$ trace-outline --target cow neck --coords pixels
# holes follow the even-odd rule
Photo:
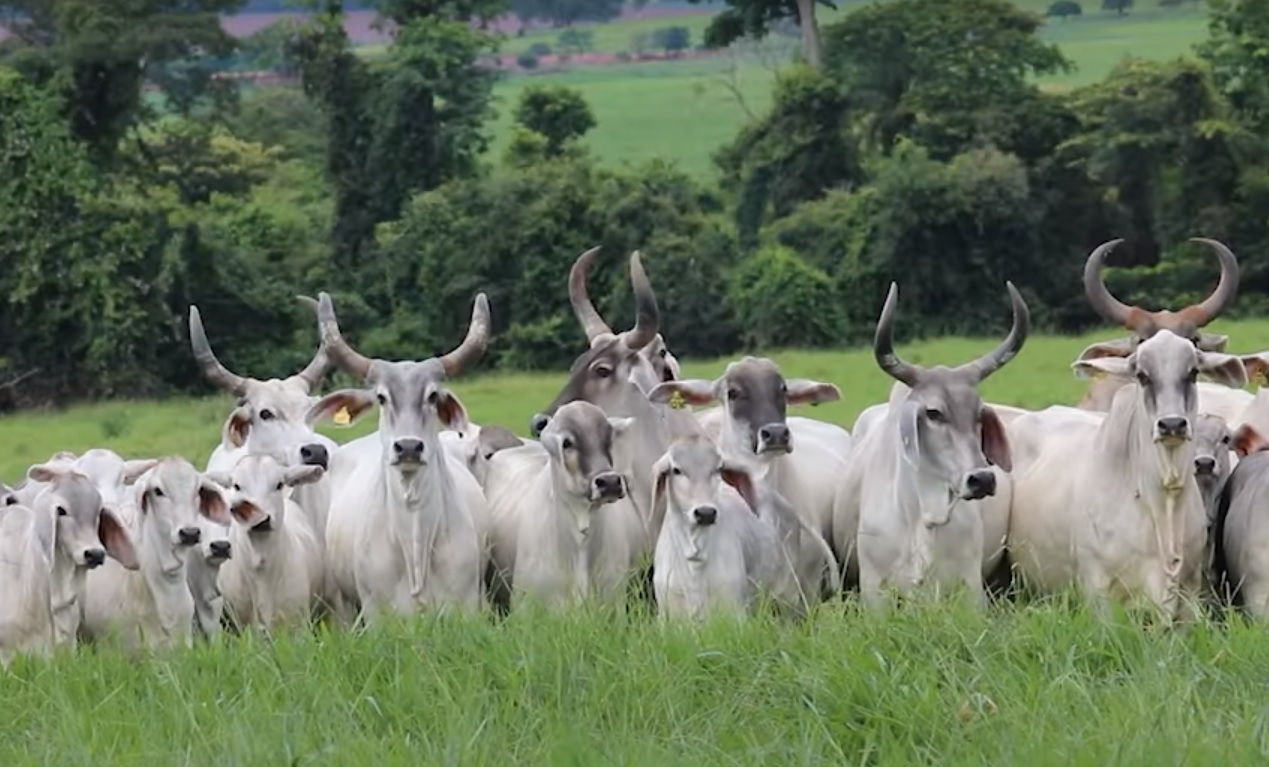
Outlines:
[[[533,496],[544,498],[545,504],[534,509],[545,518],[528,520],[528,525],[521,525],[521,534],[542,535],[534,544],[521,550],[531,554],[534,561],[554,571],[567,573],[568,594],[562,595],[564,602],[589,597],[591,580],[589,571],[588,542],[598,505],[568,491],[563,471],[553,457],[547,462],[546,493]]]
[[[71,557],[65,553],[59,545],[55,544],[50,587],[51,603],[56,640],[58,644],[73,642],[76,638],[80,621],[80,602],[85,586],[86,569],[76,565]]]
[[[385,506],[389,511],[393,532],[401,551],[412,596],[416,601],[420,600],[427,586],[426,580],[432,569],[432,558],[437,540],[446,538],[457,525],[457,517],[465,508],[459,501],[457,490],[448,462],[448,455],[437,437],[426,441],[425,451],[431,458],[416,471],[406,474],[385,463],[384,470]]]
[[[902,517],[905,528],[908,532],[910,578],[914,585],[924,581],[933,563],[935,544],[941,532],[951,520],[952,515],[960,501],[947,481],[907,459],[899,434],[900,405],[892,405],[885,425],[886,433],[893,435],[893,452],[894,480],[891,489],[893,506]]]
[[[630,502],[637,511],[645,526],[654,521],[652,511],[649,507],[652,491],[652,466],[667,450],[673,437],[666,420],[658,410],[670,408],[657,408],[644,398],[638,408],[632,408],[634,421],[626,434],[616,440],[613,448],[615,469],[625,477],[628,484]]]
[[[188,586],[184,562],[171,548],[170,542],[155,529],[154,525],[147,523],[147,516],[141,515],[139,521],[136,551],[140,572],[129,572],[124,576],[130,579],[139,579],[147,593],[141,597],[152,605],[155,621],[163,633],[164,639],[188,632],[194,615],[193,598]],[[172,567],[173,559],[177,565]],[[196,555],[192,549],[190,555]]]

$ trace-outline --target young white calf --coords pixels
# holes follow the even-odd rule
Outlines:
[[[218,579],[222,565],[231,558],[230,527],[214,523],[205,518],[200,518],[201,537],[198,546],[189,553],[186,560],[186,579],[194,604],[194,630],[199,635],[210,640],[221,633],[224,602]]]
[[[231,532],[232,558],[221,567],[220,584],[226,613],[238,627],[253,626],[266,631],[307,624],[318,610],[323,594],[324,564],[323,552],[310,521],[295,502],[287,497],[286,489],[320,480],[325,471],[319,466],[307,465],[284,467],[268,456],[247,456],[240,460],[228,476],[216,475],[217,481],[230,488],[230,509],[234,522]]]
[[[801,601],[797,581],[776,529],[759,517],[760,489],[745,469],[724,464],[715,446],[704,437],[689,437],[676,441],[653,468],[653,505],[663,517],[654,557],[653,586],[661,616],[669,618],[699,618],[714,610],[745,614],[752,611],[761,596],[768,596],[778,605],[796,611]],[[724,483],[734,488],[740,496],[726,491]]]
[[[226,501],[214,483],[181,457],[166,457],[136,480],[131,500],[120,508],[135,548],[139,569],[131,572],[111,562],[87,576],[82,633],[93,641],[115,635],[125,647],[191,646],[195,606],[187,581],[186,559],[192,556],[201,539],[200,516],[225,525],[230,521]]]
[[[54,526],[50,518],[18,503],[7,487],[0,485],[5,505],[0,507],[0,577],[5,585],[0,591],[0,665],[7,669],[16,654],[47,656],[51,653],[54,641],[50,589],[54,551]]]

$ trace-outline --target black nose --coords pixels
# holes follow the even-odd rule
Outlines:
[[[224,540],[215,540],[208,545],[212,556],[225,558],[229,558],[231,554],[231,545],[230,541]]]
[[[393,447],[398,459],[417,462],[422,460],[424,446],[422,440],[411,438],[395,440]]]
[[[1157,424],[1158,433],[1163,437],[1185,437],[1188,435],[1189,425],[1188,419],[1182,416],[1169,416],[1158,419]]]
[[[693,509],[693,515],[697,524],[704,526],[712,525],[716,522],[717,516],[717,509],[712,506],[701,506]]]
[[[86,566],[90,568],[94,568],[103,564],[105,560],[105,552],[103,549],[96,548],[84,550],[84,558]]]
[[[195,545],[200,541],[201,535],[201,531],[196,527],[183,527],[178,532],[179,541],[183,545],[190,546]]]
[[[328,462],[329,456],[326,446],[319,444],[309,444],[301,447],[300,454],[302,464],[319,466],[324,469],[328,469]]]
[[[1216,466],[1215,458],[1208,456],[1200,456],[1195,459],[1195,463],[1196,473],[1202,475],[1210,475],[1214,474]]]
[[[790,433],[788,427],[783,424],[769,424],[760,428],[758,432],[760,446],[760,450],[787,450],[790,444]]]
[[[541,433],[547,426],[550,420],[550,416],[542,413],[538,413],[531,418],[530,425],[530,429],[531,435],[535,438],[540,437]]]
[[[996,475],[988,469],[971,473],[966,479],[966,488],[969,500],[976,500],[994,495],[996,488]]]
[[[593,484],[597,495],[602,498],[609,499],[621,499],[624,495],[624,489],[621,476],[613,471],[597,475],[593,480]]]

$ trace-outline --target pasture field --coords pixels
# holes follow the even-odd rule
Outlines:
[[[760,618],[741,624],[721,620],[701,626],[662,626],[645,614],[592,609],[553,617],[526,610],[500,622],[484,617],[428,616],[349,634],[322,629],[267,641],[256,636],[225,637],[189,650],[131,657],[105,645],[48,663],[19,659],[0,682],[0,764],[220,765],[615,764],[644,765],[756,764],[1123,765],[1262,763],[1269,754],[1269,716],[1263,682],[1269,651],[1264,629],[1236,619],[1173,630],[1146,627],[1122,615],[1099,620],[1068,598],[1001,606],[979,613],[954,601],[867,614],[849,599],[822,605],[799,625]],[[130,458],[178,452],[202,465],[232,404],[226,396],[156,403],[124,401],[0,419],[0,476],[13,482],[27,466],[60,449],[114,448]],[[1076,402],[1083,388],[1068,365],[1088,342],[1117,335],[1106,330],[1084,337],[1032,337],[1021,355],[984,384],[987,399],[1030,407]],[[885,399],[890,385],[865,348],[842,352],[775,352],[785,375],[833,381],[844,391],[841,403],[792,410],[848,425],[862,408]],[[563,374],[473,376],[452,382],[476,423],[503,423],[519,433],[562,384]],[[922,364],[959,364],[992,347],[999,339],[944,339],[902,345],[899,353]],[[1217,321],[1211,330],[1230,335],[1236,352],[1269,349],[1269,321]],[[687,361],[687,376],[716,376],[726,361]],[[326,429],[341,441],[374,428],[373,415],[351,429]]]

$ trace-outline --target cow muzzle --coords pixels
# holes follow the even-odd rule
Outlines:
[[[193,546],[199,544],[201,537],[201,531],[197,526],[181,527],[178,532],[178,539],[179,545],[186,546]]]
[[[424,463],[424,444],[421,439],[413,438],[402,438],[393,442],[393,465],[404,468],[411,467],[416,467]]]
[[[231,558],[232,549],[230,541],[221,539],[209,542],[209,554],[206,558],[207,563],[212,565],[222,563]]]
[[[1209,477],[1214,476],[1216,467],[1216,461],[1214,457],[1210,456],[1199,456],[1195,458],[1195,469],[1196,475],[1203,477]]]
[[[962,500],[971,501],[980,500],[995,494],[997,483],[996,474],[989,469],[984,469],[969,473],[965,476],[961,495]]]
[[[622,499],[625,495],[624,483],[620,474],[613,472],[605,472],[595,476],[591,483],[591,501],[596,502],[609,503]]]
[[[1189,419],[1183,416],[1168,416],[1157,419],[1155,426],[1155,442],[1174,444],[1188,440],[1190,435],[1190,426]]]
[[[787,454],[792,452],[791,433],[786,424],[768,424],[759,429],[757,435],[757,448],[756,452],[760,455],[773,454]]]
[[[718,512],[717,507],[706,505],[696,507],[692,511],[693,520],[697,526],[711,526],[715,524],[717,520]]]
[[[317,443],[304,445],[300,449],[300,457],[302,465],[313,465],[320,466],[324,470],[328,469],[329,455],[327,448],[323,445]]]

